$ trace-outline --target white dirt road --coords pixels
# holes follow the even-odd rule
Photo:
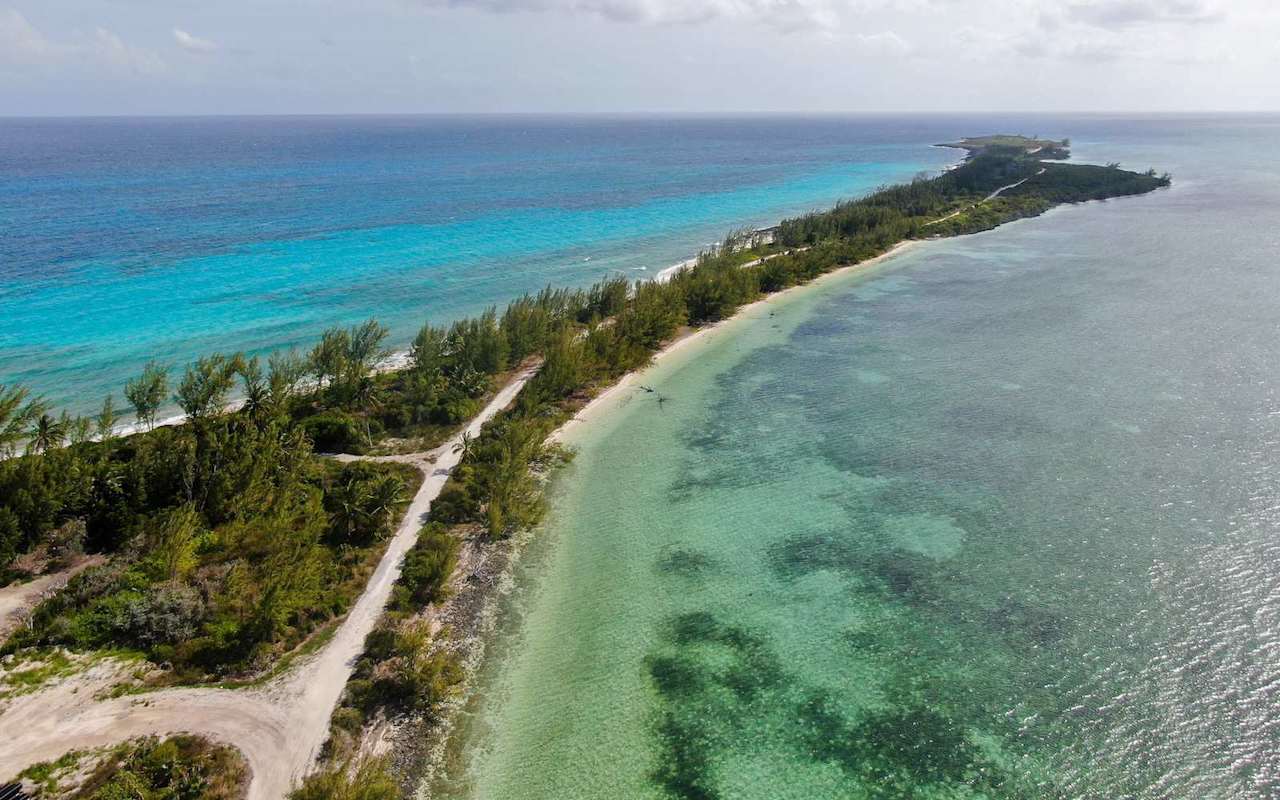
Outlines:
[[[982,201],[958,210],[936,220],[924,224],[923,228],[939,224],[955,217],[967,211],[977,207],[983,203],[988,202],[998,197],[1005,192],[1021,186],[1033,177],[1038,177],[1046,172],[1048,168],[1042,168],[1034,175],[1029,177],[1008,185],[1000,187],[985,197]]]

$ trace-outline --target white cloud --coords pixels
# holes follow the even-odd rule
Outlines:
[[[835,0],[419,0],[428,7],[469,8],[495,13],[536,12],[558,12],[596,15],[615,22],[669,25],[697,24],[717,20],[740,20],[764,25],[783,32],[810,30],[829,30],[837,24]]]
[[[165,71],[165,65],[158,55],[150,51],[128,45],[115,32],[99,27],[95,32],[92,43],[85,48],[84,53],[94,60],[139,74],[157,74]]]
[[[962,58],[978,61],[995,61],[1007,58],[1061,62],[1072,65],[1110,65],[1114,62],[1219,63],[1225,59],[1206,36],[1223,26],[1207,25],[1227,19],[1224,10],[1212,0],[1075,0],[1062,6],[1040,0],[1026,0],[1036,4],[1039,10],[1008,26],[960,27],[951,36]]]
[[[48,38],[15,9],[0,9],[0,64],[33,69],[49,69],[80,66],[96,69],[104,68],[144,75],[153,75],[164,71],[165,65],[158,55],[151,51],[129,45],[113,31],[97,27],[90,36],[82,34],[75,38],[59,41]]]
[[[23,15],[14,9],[0,9],[0,63],[20,65],[47,62],[58,58],[59,48],[29,23]]]
[[[739,109],[810,110],[868,109],[1277,107],[1278,0],[622,0],[378,0],[372,3],[314,2],[317,13],[297,15],[298,1],[229,0],[218,29],[181,15],[156,20],[156,2],[133,0],[0,0],[0,108],[80,113],[97,111],[198,112],[212,105],[230,111],[318,111]],[[394,102],[376,99],[391,88],[400,93]],[[591,70],[572,68],[585,59]]]
[[[187,51],[199,53],[207,53],[212,52],[217,49],[217,45],[213,42],[193,35],[186,31],[175,27],[172,32],[174,38],[178,45]]]
[[[1071,21],[1106,29],[1113,29],[1152,23],[1194,23],[1217,22],[1224,18],[1225,10],[1206,0],[1086,0],[1067,4],[1063,9],[1067,18]]]
[[[914,49],[910,43],[893,31],[886,31],[869,35],[859,34],[855,37],[863,49],[877,54],[889,56],[904,56],[912,53]]]

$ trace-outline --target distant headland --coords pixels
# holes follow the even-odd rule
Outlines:
[[[1065,159],[1070,157],[1070,139],[1053,140],[1021,135],[996,134],[976,137],[967,137],[955,143],[941,143],[935,146],[967,150],[971,156],[986,152],[1003,150],[1028,156],[1035,156],[1042,159]]]

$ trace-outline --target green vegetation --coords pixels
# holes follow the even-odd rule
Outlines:
[[[0,383],[0,457],[11,457],[18,446],[32,434],[30,427],[33,422],[44,414],[48,405],[41,400],[31,397],[29,390],[24,387],[7,387]]]
[[[312,449],[362,453],[405,438],[420,447],[436,443],[473,414],[507,372],[539,358],[542,366],[513,405],[462,446],[462,461],[433,507],[432,524],[409,555],[392,603],[395,614],[357,671],[370,690],[349,692],[350,707],[365,711],[391,703],[423,709],[436,703],[455,673],[418,640],[410,612],[442,598],[461,534],[470,528],[497,539],[536,522],[544,510],[539,475],[564,456],[546,444],[547,435],[598,389],[645,362],[681,329],[722,320],[750,301],[883,253],[902,240],[983,230],[1064,203],[1142,193],[1170,184],[1168,177],[1104,167],[1045,163],[1024,144],[992,140],[952,172],[898,186],[781,223],[769,245],[752,235],[736,235],[664,284],[609,279],[586,289],[549,289],[446,327],[423,325],[403,370],[377,373],[387,331],[374,321],[327,332],[307,357],[281,353],[268,361],[215,354],[187,366],[173,396],[189,417],[184,425],[151,429],[169,385],[168,370],[151,363],[125,390],[144,432],[120,438],[112,431],[116,410],[108,397],[96,422],[49,417],[47,405],[21,388],[0,389],[0,446],[11,454],[26,440],[29,453],[0,462],[0,570],[39,548],[110,553],[110,563],[85,572],[35,612],[32,626],[12,637],[2,650],[59,645],[74,649],[130,647],[171,668],[176,681],[262,669],[345,610],[362,585],[417,476],[363,463],[343,467],[313,457]],[[225,405],[237,382],[245,403],[234,412]]]
[[[25,659],[10,657],[4,664],[5,670],[0,679],[0,700],[16,695],[30,692],[41,687],[51,680],[76,672],[80,667],[62,651],[52,651]]]
[[[432,522],[423,528],[414,546],[405,556],[400,578],[394,589],[390,605],[394,611],[409,612],[443,600],[446,596],[445,584],[452,573],[457,559],[458,541],[440,522]]]
[[[398,800],[402,795],[399,785],[389,771],[385,760],[366,759],[355,764],[347,762],[314,773],[306,778],[301,786],[290,794],[290,800]]]
[[[402,465],[337,464],[314,458],[304,430],[292,417],[292,407],[308,401],[288,363],[273,359],[271,373],[264,375],[257,359],[214,355],[188,367],[174,395],[189,417],[187,424],[63,446],[61,440],[0,463],[0,544],[8,565],[16,554],[40,549],[54,555],[88,550],[112,555],[109,563],[85,571],[34,611],[30,625],[14,634],[0,652],[59,646],[75,650],[129,648],[172,668],[169,680],[189,681],[263,668],[348,607],[359,591],[420,474]],[[127,390],[144,425],[154,421],[156,387],[165,385],[164,371],[152,364]],[[239,378],[247,398],[244,409],[228,412],[225,400]],[[102,417],[115,415],[108,399]]]
[[[392,618],[369,634],[365,647],[365,652],[348,687],[345,706],[358,709],[367,714],[379,708],[399,712],[429,714],[461,679],[461,669],[448,655],[432,647],[429,624],[418,620],[398,621]]]
[[[127,544],[109,564],[85,571],[34,611],[30,627],[15,634],[3,649],[6,653],[33,646],[62,646],[76,651],[122,647],[139,651],[156,663],[173,667],[171,679],[187,681],[269,666],[271,660],[295,646],[330,619],[343,613],[360,591],[381,550],[379,545],[404,503],[406,481],[417,481],[417,473],[394,465],[319,465],[308,461],[308,470],[292,477],[288,493],[267,493],[275,506],[251,515],[236,514],[211,526],[208,508],[189,502],[144,516]]]
[[[236,800],[244,795],[248,780],[248,770],[240,754],[232,748],[214,745],[202,738],[180,735],[161,740],[153,737],[125,743],[104,752],[71,752],[54,761],[35,765],[24,770],[19,777],[36,784],[39,800],[218,800]]]
[[[432,639],[429,622],[416,616],[416,611],[448,597],[446,585],[456,563],[460,540],[441,523],[432,522],[423,529],[414,547],[406,555],[400,579],[394,589],[389,606],[378,626],[367,636],[364,648],[338,707],[333,715],[326,750],[332,761],[347,758],[355,751],[356,739],[365,724],[377,714],[430,717],[462,680],[462,671],[453,654]]]

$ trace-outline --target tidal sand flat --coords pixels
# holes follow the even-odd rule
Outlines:
[[[1168,166],[1181,178],[1171,192],[1060,210],[986,234],[921,246],[870,272],[834,278],[816,291],[791,295],[655,365],[632,390],[609,399],[610,412],[570,431],[579,456],[556,480],[552,516],[530,543],[446,774],[425,787],[432,796],[500,798],[709,797],[1270,797],[1280,790],[1280,721],[1267,691],[1275,683],[1280,541],[1275,519],[1277,322],[1274,235],[1266,221],[1280,212],[1274,169],[1259,167],[1277,120],[1252,118],[1180,125],[1152,122],[1138,138],[1094,128],[1089,145]]]

